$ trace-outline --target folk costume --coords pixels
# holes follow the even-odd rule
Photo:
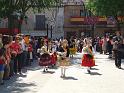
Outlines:
[[[64,42],[62,45],[60,44],[58,53],[59,57],[58,58],[59,64],[61,67],[61,76],[59,77],[64,78],[65,78],[66,68],[66,67],[70,65],[69,54],[69,49],[67,48],[68,46],[67,47],[68,44]]]
[[[95,64],[93,53],[90,47],[87,45],[87,46],[83,48],[83,51],[84,55],[83,53],[82,64],[81,65],[89,68],[87,70],[89,74],[90,72],[90,68],[96,65]]]

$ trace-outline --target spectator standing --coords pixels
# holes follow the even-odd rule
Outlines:
[[[21,51],[21,46],[19,42],[19,38],[20,39],[18,35],[17,37],[16,35],[15,40],[12,44],[11,47],[12,51],[15,56],[14,61],[14,72],[16,75],[18,71],[20,75],[21,74],[22,64]]]
[[[2,39],[2,34],[0,34],[0,50],[3,46]]]
[[[5,54],[5,49],[1,48],[0,51],[0,85],[3,85],[4,83],[3,79],[4,73],[4,69],[5,63],[6,61],[4,56]]]

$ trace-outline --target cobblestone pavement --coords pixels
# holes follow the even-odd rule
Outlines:
[[[98,54],[95,55],[96,66],[93,67],[91,71],[93,73],[89,74],[87,73],[86,68],[80,66],[81,60],[82,55],[79,53],[77,54],[76,54],[72,60],[73,65],[67,68],[66,71],[66,78],[60,78],[60,74],[61,70],[60,68],[56,69],[49,69],[48,73],[44,73],[42,72],[42,68],[37,65],[37,61],[36,63],[33,63],[32,67],[28,67],[24,69],[23,70],[23,75],[17,75],[10,79],[11,80],[6,81],[4,86],[0,86],[0,93],[124,93],[124,88],[123,90],[124,82],[124,68],[123,70],[124,65],[122,62],[122,69],[117,69],[114,64],[114,60],[108,59],[108,55],[104,55]]]

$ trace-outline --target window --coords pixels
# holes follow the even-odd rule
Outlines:
[[[73,16],[79,16],[78,13],[79,12],[75,9],[70,9],[70,14],[68,15]]]
[[[36,18],[35,30],[45,30],[45,15],[37,15],[35,16]]]
[[[84,10],[80,10],[80,16],[83,17],[85,16],[85,11]]]

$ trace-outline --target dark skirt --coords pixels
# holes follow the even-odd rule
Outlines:
[[[51,56],[47,53],[45,53],[41,55],[40,58],[39,65],[42,66],[47,66],[51,65]]]

